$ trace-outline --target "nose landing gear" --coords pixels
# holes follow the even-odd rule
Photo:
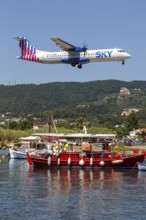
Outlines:
[[[125,60],[122,60],[122,65],[126,64],[125,63]]]

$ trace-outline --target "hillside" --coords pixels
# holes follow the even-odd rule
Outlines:
[[[107,80],[101,81],[97,81],[85,82],[57,82],[37,85],[33,84],[28,84],[16,85],[10,86],[0,85],[0,113],[3,114],[7,112],[26,113],[36,112],[53,111],[58,111],[58,109],[64,109],[64,111],[71,112],[76,111],[83,114],[121,114],[124,109],[133,108],[138,108],[144,110],[146,109],[146,81],[135,81],[129,82],[114,80]],[[130,90],[130,94],[120,94],[120,89],[124,87]]]

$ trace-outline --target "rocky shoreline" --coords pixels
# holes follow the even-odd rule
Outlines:
[[[10,150],[8,149],[12,147],[7,146],[0,146],[0,150]]]

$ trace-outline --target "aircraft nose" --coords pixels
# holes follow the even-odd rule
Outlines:
[[[128,53],[126,53],[127,58],[130,58],[132,56]]]

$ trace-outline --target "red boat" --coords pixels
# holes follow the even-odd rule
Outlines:
[[[27,154],[27,156],[28,162],[30,166],[41,167],[57,167],[84,168],[132,168],[137,167],[137,162],[143,162],[145,158],[146,157],[142,154],[129,156],[123,156],[119,154],[118,153],[113,155],[111,154],[104,154],[100,152],[93,152],[89,151],[91,152],[62,152],[57,155],[45,155],[39,156]]]

